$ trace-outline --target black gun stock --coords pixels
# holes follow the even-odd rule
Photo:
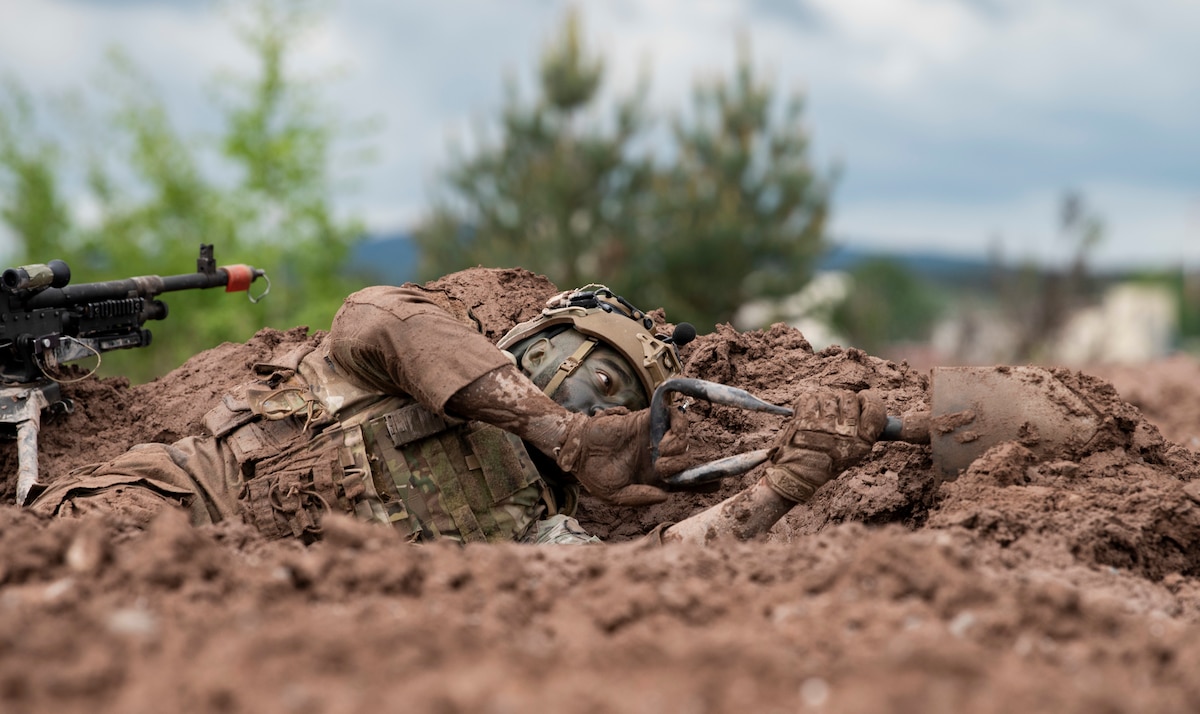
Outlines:
[[[170,276],[143,276],[111,281],[70,285],[70,268],[61,260],[3,270],[0,279],[0,424],[16,431],[19,465],[16,496],[17,505],[24,505],[44,487],[38,483],[37,442],[42,410],[51,408],[69,412],[74,406],[62,397],[56,373],[61,364],[115,350],[149,346],[152,333],[143,327],[145,321],[166,319],[168,306],[156,297],[167,292],[225,287],[227,292],[248,291],[251,283],[261,276],[267,283],[261,295],[249,297],[255,303],[269,292],[270,282],[264,271],[246,265],[216,266],[211,245],[201,244],[196,273]]]

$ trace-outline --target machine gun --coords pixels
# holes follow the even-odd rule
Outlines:
[[[96,369],[77,379],[60,379],[59,365],[113,350],[145,347],[151,343],[151,332],[143,327],[145,321],[166,319],[168,306],[155,297],[166,292],[224,286],[227,292],[246,291],[252,303],[267,295],[271,283],[263,270],[244,265],[216,267],[212,245],[201,244],[196,273],[162,277],[154,275],[70,286],[70,268],[60,260],[8,269],[0,273],[0,429],[17,438],[19,466],[16,494],[17,505],[24,505],[45,488],[38,481],[37,439],[43,410],[51,409],[69,414],[73,407],[72,401],[61,396],[60,384],[89,377]],[[251,282],[260,277],[266,281],[266,289],[256,297],[248,293]]]

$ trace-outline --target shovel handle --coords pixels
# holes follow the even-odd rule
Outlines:
[[[879,438],[882,441],[901,441],[918,444],[930,444],[930,420],[931,416],[929,412],[910,412],[903,417],[887,416],[887,423]]]
[[[671,395],[677,393],[696,398],[703,399],[711,403],[738,407],[749,410],[767,412],[787,416],[792,416],[791,408],[776,405],[763,401],[745,390],[714,382],[692,378],[673,378],[662,383],[655,391],[651,399],[650,412],[651,439],[653,459],[657,461],[659,445],[670,426]]]
[[[684,470],[665,479],[669,484],[677,486],[693,486],[743,474],[769,460],[771,449],[758,449],[731,456]],[[895,441],[900,439],[904,429],[904,422],[901,418],[888,415],[886,427],[879,440]]]
[[[791,416],[792,409],[769,404],[740,389],[696,379],[679,378],[666,381],[656,392],[652,400],[651,432],[654,456],[657,460],[659,442],[669,427],[666,394],[670,392],[679,392],[716,403]],[[770,460],[770,449],[760,449],[727,457],[682,471],[665,479],[668,484],[675,486],[694,486],[742,474]],[[912,443],[929,443],[929,428],[930,416],[928,412],[915,412],[902,417],[889,415],[879,441],[904,441]]]

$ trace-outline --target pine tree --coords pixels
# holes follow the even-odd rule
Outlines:
[[[832,179],[812,169],[799,95],[780,109],[771,87],[759,80],[744,52],[732,79],[696,88],[691,114],[673,121],[670,142],[654,161],[646,147],[655,144],[654,123],[644,110],[645,81],[639,91],[613,106],[608,131],[590,121],[600,112],[603,61],[589,56],[582,46],[580,19],[571,12],[561,34],[542,56],[539,93],[532,102],[523,101],[511,83],[499,122],[499,140],[482,143],[472,156],[459,148],[445,174],[444,192],[417,233],[426,278],[472,265],[521,266],[543,273],[563,288],[602,281],[643,307],[665,306],[674,320],[691,320],[703,329],[728,320],[747,299],[795,293],[809,279],[814,261],[825,248],[824,235]]]
[[[618,276],[634,254],[635,216],[630,210],[650,180],[650,162],[632,156],[631,145],[644,127],[641,93],[618,101],[606,126],[593,112],[604,73],[603,61],[588,54],[583,44],[579,16],[573,12],[567,16],[562,36],[548,46],[541,59],[538,93],[533,102],[522,101],[515,83],[510,80],[499,124],[500,140],[490,144],[481,129],[477,134],[480,145],[474,156],[466,157],[460,149],[446,175],[446,191],[436,199],[434,209],[415,234],[421,250],[421,275],[427,279],[471,265],[520,266],[546,275],[563,288]]]
[[[803,100],[794,95],[779,114],[774,91],[757,77],[744,47],[732,78],[695,87],[691,113],[672,122],[677,160],[661,173],[656,186],[655,229],[650,237],[657,259],[654,301],[705,326],[730,320],[740,305],[754,298],[780,297],[796,292],[810,279],[814,263],[827,247],[824,240],[832,179],[813,170],[808,154],[809,138],[802,121]]]

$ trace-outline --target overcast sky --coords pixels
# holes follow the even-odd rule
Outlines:
[[[1066,188],[1081,190],[1109,229],[1096,259],[1108,266],[1135,263],[1200,266],[1200,0],[594,0],[579,2],[589,41],[608,60],[610,93],[630,89],[643,65],[651,68],[651,104],[662,112],[682,109],[695,79],[727,73],[733,65],[738,32],[749,36],[755,61],[783,91],[803,90],[818,163],[839,162],[844,172],[834,195],[833,237],[844,245],[891,250],[933,249],[980,257],[997,244],[1006,260],[1062,261],[1068,249],[1057,228],[1057,201]],[[449,137],[497,113],[505,72],[527,81],[546,42],[561,22],[568,3],[557,0],[344,0],[332,3],[328,21],[306,47],[306,62],[345,70],[328,96],[384,123],[377,138],[380,160],[360,175],[362,187],[344,201],[378,232],[406,230],[419,215],[446,156]],[[87,83],[108,46],[121,46],[156,79],[184,126],[202,125],[213,116],[204,87],[217,69],[250,66],[224,15],[206,0],[0,0],[0,71],[39,91],[64,91]]]

